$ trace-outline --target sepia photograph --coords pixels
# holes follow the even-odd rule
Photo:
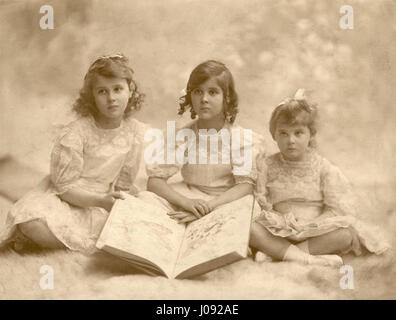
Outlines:
[[[163,304],[163,300],[277,300],[396,300],[396,171],[396,104],[396,2],[392,0],[165,0],[0,0],[0,252],[0,300],[158,300],[156,315],[198,316],[219,313],[215,308],[177,310]]]

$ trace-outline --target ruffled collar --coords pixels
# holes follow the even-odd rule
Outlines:
[[[283,154],[279,152],[279,158],[281,163],[287,166],[291,167],[302,168],[309,167],[318,160],[318,155],[315,149],[311,148],[310,147],[307,153],[306,158],[307,159],[300,161],[296,161],[286,160],[283,155]]]
[[[200,136],[214,136],[219,135],[219,132],[223,129],[227,129],[229,130],[233,128],[233,125],[227,121],[226,121],[221,129],[215,133],[211,133],[207,131],[209,131],[208,129],[205,133],[204,131],[203,133],[204,129],[198,129],[198,121],[195,121],[192,126],[192,128],[195,133]],[[200,131],[201,130],[203,131]]]
[[[98,126],[93,116],[91,115],[89,115],[88,118],[89,123],[98,131],[102,132],[106,132],[110,133],[113,132],[117,132],[123,129],[125,124],[125,120],[123,119],[122,119],[119,127],[115,128],[102,128]]]

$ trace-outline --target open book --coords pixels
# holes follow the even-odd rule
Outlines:
[[[97,242],[96,247],[130,262],[136,267],[150,274],[157,275],[163,275],[169,278],[186,278],[207,272],[246,257],[248,250],[249,235],[252,216],[253,201],[248,211],[245,203],[238,201],[221,206],[209,214],[188,224],[179,224],[168,216],[166,210],[128,195],[125,200],[116,200],[112,210]]]

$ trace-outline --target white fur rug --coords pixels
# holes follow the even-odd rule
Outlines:
[[[193,279],[185,280],[172,280],[162,277],[154,277],[140,273],[124,262],[105,254],[97,254],[88,257],[76,252],[63,250],[34,252],[21,255],[8,249],[0,252],[0,299],[7,299],[392,299],[396,298],[396,269],[391,251],[384,256],[346,257],[345,263],[352,266],[354,274],[353,289],[341,289],[340,280],[343,276],[337,268],[305,266],[296,263],[284,262],[269,262],[257,263],[250,259],[237,262]],[[48,276],[48,272],[40,273],[40,269],[44,264],[53,268],[53,289],[41,289],[40,280]]]
[[[32,252],[21,255],[9,249],[0,250],[0,299],[396,299],[396,269],[394,253],[390,251],[383,256],[345,257],[344,262],[353,267],[353,289],[341,289],[340,279],[345,276],[337,268],[305,266],[296,263],[284,262],[270,262],[256,263],[250,258],[232,264],[193,279],[185,280],[172,280],[162,277],[153,277],[139,272],[126,263],[103,253],[90,256],[85,256],[79,253],[64,250]],[[381,216],[371,217],[372,222],[377,219],[390,231],[396,229],[396,219],[393,196],[393,188],[385,188],[389,192],[382,191],[378,193],[390,202],[381,201],[382,208],[374,206],[376,212],[382,212]],[[40,269],[46,265],[53,269],[53,289],[42,289],[39,283],[49,275],[48,270],[40,274]],[[0,195],[0,226],[7,210],[11,205],[11,201]],[[391,245],[396,248],[394,236]],[[24,184],[24,188],[30,187]]]

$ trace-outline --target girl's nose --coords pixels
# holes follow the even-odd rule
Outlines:
[[[110,91],[108,95],[108,100],[110,101],[114,101],[115,100],[114,95],[111,91]]]
[[[208,101],[208,94],[204,92],[202,95],[202,101],[203,103],[207,103]]]

